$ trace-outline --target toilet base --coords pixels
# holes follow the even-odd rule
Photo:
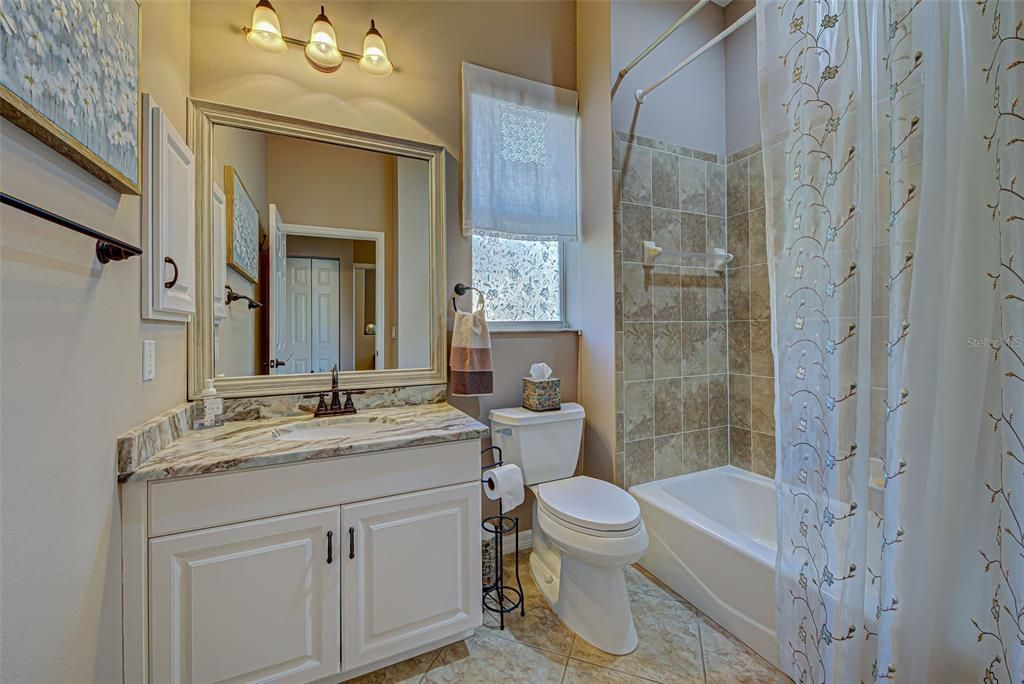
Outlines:
[[[572,631],[596,648],[614,655],[625,655],[636,649],[638,640],[625,583],[624,567],[600,567],[571,557],[549,543],[539,526],[534,526],[530,567],[531,575],[551,608]]]

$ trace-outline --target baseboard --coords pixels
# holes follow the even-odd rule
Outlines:
[[[519,547],[520,551],[532,548],[532,529],[519,532]],[[515,542],[506,538],[503,545],[503,556],[515,552]]]

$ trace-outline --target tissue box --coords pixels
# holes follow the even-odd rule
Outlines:
[[[523,379],[522,395],[523,399],[522,404],[524,408],[534,411],[550,411],[560,409],[560,378],[535,379],[527,377]]]

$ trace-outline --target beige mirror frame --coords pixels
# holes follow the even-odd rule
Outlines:
[[[401,139],[207,101],[188,99],[188,142],[196,157],[196,312],[188,326],[188,397],[198,399],[206,378],[214,378],[213,226],[212,186],[217,174],[213,168],[213,133],[215,124],[330,143],[424,160],[429,163],[430,233],[429,275],[432,286],[430,301],[430,368],[340,372],[340,381],[343,388],[377,388],[447,383],[445,287],[445,149],[441,146]],[[226,397],[245,397],[293,394],[322,391],[330,387],[330,373],[215,378],[217,392]]]

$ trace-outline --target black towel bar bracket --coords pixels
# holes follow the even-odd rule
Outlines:
[[[99,262],[104,264],[113,261],[119,261],[143,254],[141,248],[115,238],[5,193],[0,193],[0,203],[10,206],[96,240],[96,255]]]
[[[458,282],[453,288],[455,294],[452,298],[453,311],[458,311],[456,304],[456,296],[464,296],[467,292],[472,291],[482,295],[479,290],[473,287],[465,285],[464,283]]]

